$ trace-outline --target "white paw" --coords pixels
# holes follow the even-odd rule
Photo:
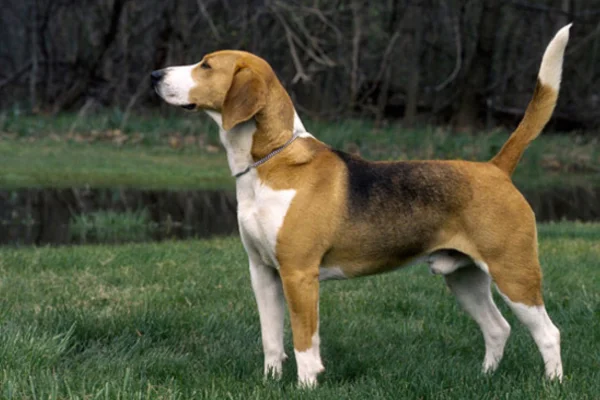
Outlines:
[[[485,374],[490,374],[494,372],[498,367],[499,363],[499,359],[498,359],[494,357],[489,357],[489,359],[486,355],[486,357],[483,364],[482,371]]]
[[[264,372],[264,379],[272,378],[276,380],[280,379],[282,375],[282,366],[283,362],[287,360],[288,356],[284,353],[281,355],[273,356],[269,357],[265,357]]]
[[[558,380],[558,382],[562,382],[563,378],[563,373],[562,366],[563,365],[559,364],[552,368],[546,368],[546,375],[547,379],[552,380]]]
[[[318,345],[303,352],[295,351],[298,370],[298,386],[302,388],[313,388],[317,386],[317,375],[325,370],[324,369],[319,353]]]
[[[305,389],[313,389],[317,387],[317,375],[325,370],[322,364],[318,366],[314,365],[317,369],[313,369],[312,372],[304,371],[298,374],[298,387]]]

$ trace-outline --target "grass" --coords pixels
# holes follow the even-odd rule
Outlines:
[[[144,208],[139,210],[119,212],[111,210],[101,210],[85,214],[74,215],[71,219],[69,226],[69,235],[73,243],[112,243],[135,242],[147,241],[151,239],[152,231],[157,228],[151,220],[147,209]]]
[[[177,150],[166,147],[130,147],[120,148],[104,143],[91,144],[73,143],[52,143],[43,141],[34,143],[27,143],[12,141],[0,141],[0,158],[2,162],[0,173],[0,187],[7,188],[34,187],[132,187],[152,189],[182,189],[189,188],[218,189],[232,187],[233,181],[227,168],[226,157],[222,154],[203,153],[191,150]]]
[[[490,377],[479,374],[484,346],[477,326],[458,307],[440,278],[431,276],[425,267],[414,267],[395,273],[343,282],[325,282],[320,290],[322,354],[327,371],[320,376],[320,388],[309,394],[297,389],[290,331],[286,321],[286,349],[291,358],[285,365],[281,382],[263,381],[259,323],[242,246],[237,238],[113,246],[89,246],[52,248],[0,249],[0,319],[0,398],[55,399],[211,398],[254,399],[305,398],[328,399],[402,398],[453,399],[596,399],[600,390],[600,288],[600,225],[561,223],[540,226],[540,252],[545,274],[545,297],[549,313],[562,332],[565,379],[562,385],[544,381],[542,360],[531,338],[498,298],[498,303],[514,329],[499,370]]]
[[[131,115],[124,124],[124,116],[117,111],[95,114],[81,118],[71,114],[62,114],[55,117],[24,115],[14,111],[0,114],[0,158],[2,162],[0,173],[0,187],[8,188],[27,187],[69,187],[73,186],[189,189],[233,189],[234,181],[230,174],[224,152],[219,143],[217,129],[206,117],[176,110],[164,115]],[[478,135],[454,134],[445,129],[428,127],[409,130],[396,125],[375,129],[371,121],[345,119],[337,122],[306,121],[307,128],[321,140],[336,148],[358,152],[365,157],[374,160],[445,159],[488,160],[497,152],[509,135],[507,131],[486,132]],[[525,155],[515,177],[517,184],[524,188],[546,187],[556,185],[600,185],[600,147],[597,139],[592,136],[546,134],[537,139]]]

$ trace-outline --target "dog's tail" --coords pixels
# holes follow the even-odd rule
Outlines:
[[[549,44],[544,53],[538,75],[537,84],[532,99],[527,108],[523,119],[499,152],[491,161],[495,165],[510,176],[514,171],[522,155],[530,142],[534,140],[540,133],[550,118],[552,114],[558,98],[564,53],[569,37],[569,30],[572,24],[569,24],[558,31],[558,32]]]

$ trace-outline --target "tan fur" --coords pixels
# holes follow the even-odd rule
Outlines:
[[[324,145],[311,138],[302,138],[293,148],[287,149],[279,156],[281,163],[267,163],[258,168],[260,179],[267,185],[275,190],[303,188],[296,193],[278,236],[276,251],[285,293],[291,313],[292,328],[294,333],[294,348],[302,352],[311,346],[311,339],[316,329],[318,318],[317,308],[319,267],[325,252],[331,247],[341,221],[344,201],[343,169],[341,164]],[[295,323],[296,319],[304,321],[300,324]],[[295,318],[296,314],[305,316]]]
[[[234,78],[225,98],[222,109],[223,125],[226,130],[229,130],[240,123],[248,120],[264,107],[267,93],[267,86],[260,74],[256,72],[251,68],[238,65],[234,73]]]
[[[554,89],[545,85],[538,79],[534,94],[532,99],[526,110],[524,117],[517,128],[496,156],[490,161],[511,176],[522,155],[529,143],[535,139],[549,120],[552,114],[558,98],[558,92]]]

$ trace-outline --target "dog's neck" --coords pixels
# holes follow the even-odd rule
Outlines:
[[[220,139],[226,150],[228,162],[232,176],[244,170],[251,164],[256,161],[254,151],[257,142],[256,138],[264,135],[257,135],[257,122],[254,118],[242,123],[227,131],[223,127],[221,113],[214,111],[206,110],[206,113],[216,122],[219,127],[219,131]],[[313,137],[306,130],[298,114],[294,110],[293,131],[300,137]],[[275,143],[269,143],[266,150],[261,152],[265,155],[278,147],[291,137],[293,133],[291,131],[287,132],[282,131],[280,136],[276,138]],[[279,142],[283,140],[281,144]]]
[[[288,94],[273,72],[264,75],[268,77],[266,80],[267,89],[263,107],[258,111],[254,117],[256,125],[256,130],[253,136],[253,140],[251,153],[255,162],[265,157],[274,150],[282,146],[292,138],[294,127],[294,120],[298,119],[292,102]]]

